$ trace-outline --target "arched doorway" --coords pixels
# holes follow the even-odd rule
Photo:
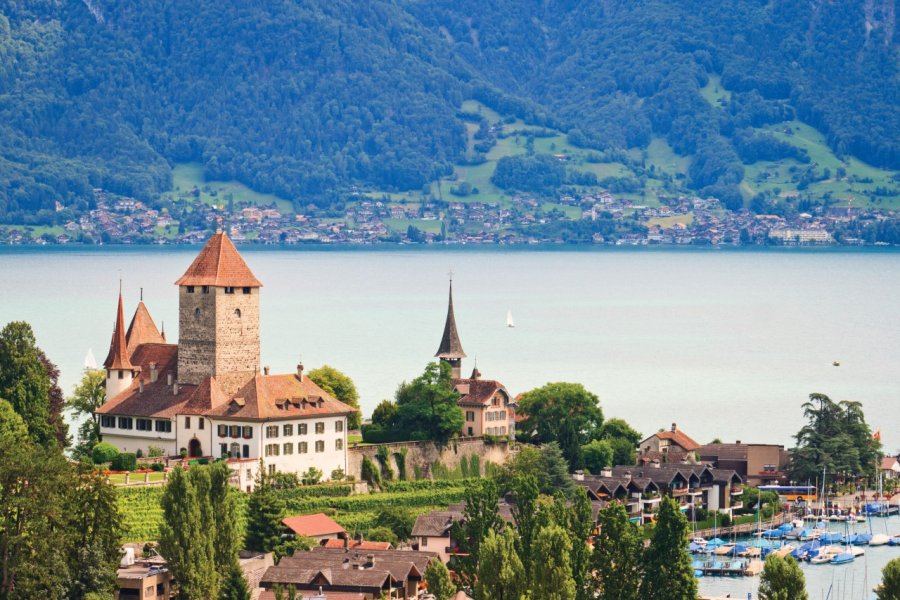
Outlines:
[[[194,438],[189,441],[188,453],[190,457],[194,458],[203,456],[200,441],[196,438]]]

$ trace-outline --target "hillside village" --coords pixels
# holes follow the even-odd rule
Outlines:
[[[358,195],[339,217],[310,205],[300,214],[273,205],[216,205],[196,200],[190,203],[189,222],[181,223],[169,211],[155,209],[138,200],[95,190],[96,207],[56,228],[0,225],[0,244],[195,244],[203,242],[211,231],[224,227],[236,243],[282,244],[377,244],[381,243],[512,244],[547,244],[580,243],[621,246],[649,246],[686,245],[705,246],[888,245],[874,236],[874,225],[898,219],[898,211],[847,206],[820,207],[789,217],[754,213],[745,209],[736,212],[725,210],[717,199],[690,197],[660,198],[659,206],[648,206],[613,193],[599,192],[580,196],[564,195],[551,205],[528,194],[516,194],[507,205],[474,201],[424,199],[417,203]]]

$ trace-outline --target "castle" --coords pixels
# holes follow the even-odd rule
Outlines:
[[[268,368],[260,369],[260,293],[262,287],[225,233],[213,236],[176,284],[179,290],[179,344],[169,344],[157,328],[145,304],[141,300],[126,331],[121,291],[113,335],[104,365],[107,374],[105,403],[98,410],[102,439],[124,451],[148,454],[155,447],[168,457],[186,452],[189,457],[222,457],[229,461],[242,488],[252,487],[260,457],[269,471],[302,473],[313,467],[320,469],[327,480],[334,470],[347,471],[347,417],[356,409],[332,397],[304,375],[302,363],[293,374],[270,374]]]

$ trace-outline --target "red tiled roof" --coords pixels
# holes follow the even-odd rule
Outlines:
[[[356,409],[335,399],[306,376],[301,379],[296,374],[266,375],[258,374],[235,393],[228,403],[217,405],[207,412],[211,416],[229,417],[237,419],[270,419],[349,414],[354,413]]]
[[[882,459],[882,463],[881,468],[883,470],[889,470],[893,469],[898,462],[898,457],[889,456]]]
[[[485,406],[498,391],[502,391],[509,399],[509,395],[505,388],[500,382],[493,380],[471,379],[456,379],[452,382],[457,392],[461,395],[458,401],[459,405],[470,405]]]
[[[322,513],[309,515],[301,515],[289,517],[282,520],[283,524],[290,529],[297,535],[308,536],[313,537],[334,534],[346,534],[346,530],[328,516]]]
[[[130,358],[140,344],[153,343],[164,344],[165,340],[157,328],[145,304],[141,301],[138,305],[125,336],[128,355]]]
[[[676,428],[674,432],[670,430],[658,432],[654,435],[660,439],[669,440],[689,451],[694,450],[700,447],[700,444]]]
[[[348,540],[348,549],[353,550],[389,550],[393,548],[391,542],[382,542],[362,540]],[[343,549],[345,541],[342,539],[336,539],[332,538],[324,541],[320,546],[332,549]]]
[[[180,414],[185,404],[190,398],[196,387],[191,385],[180,385],[178,395],[174,394],[173,386],[167,385],[168,373],[176,373],[178,345],[164,344],[144,344],[137,349],[133,357],[134,361],[141,369],[141,375],[134,380],[130,386],[106,402],[97,410],[97,414],[108,414],[128,416],[168,418]],[[150,383],[150,363],[156,363],[158,376],[156,383]],[[141,394],[139,380],[144,379],[144,390]]]
[[[262,287],[261,283],[257,280],[229,238],[223,233],[217,233],[210,239],[181,278],[176,281],[176,285],[183,286],[189,285],[225,287]]]
[[[117,317],[109,352],[104,362],[104,366],[108,369],[125,370],[129,370],[133,368],[132,364],[129,360],[124,324],[123,300],[120,292],[118,300]]]

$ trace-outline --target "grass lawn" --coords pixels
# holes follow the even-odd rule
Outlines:
[[[400,233],[405,233],[411,224],[422,231],[439,234],[441,230],[441,220],[409,219],[384,219],[385,225],[393,231]]]
[[[125,485],[125,473],[117,473],[109,475],[110,482],[115,485]],[[164,480],[164,472],[153,472],[149,473],[149,481],[154,482],[160,482]],[[145,474],[141,473],[131,473],[130,480],[131,483],[142,482],[144,481]]]
[[[460,109],[465,112],[476,113],[481,115],[491,123],[496,123],[502,119],[501,115],[492,109],[481,103],[475,100],[467,100],[462,103]]]
[[[723,103],[730,101],[731,93],[722,86],[720,76],[716,75],[710,75],[707,85],[700,89],[701,94],[712,106],[719,106]]]
[[[275,195],[256,192],[240,182],[234,181],[204,181],[203,166],[198,163],[186,163],[176,165],[173,170],[173,190],[166,195],[177,199],[179,194],[187,193],[196,187],[201,190],[200,199],[205,203],[212,205],[224,205],[228,203],[227,195],[231,194],[235,204],[242,202],[247,202],[253,205],[270,205],[275,204],[280,212],[284,214],[291,214],[293,210],[292,203]]]
[[[654,165],[657,170],[674,176],[678,173],[686,173],[690,165],[691,160],[690,157],[677,155],[664,138],[658,137],[654,137],[648,147],[646,160],[649,165]]]
[[[658,217],[649,219],[647,226],[661,225],[664,228],[669,228],[676,224],[680,223],[686,225],[692,224],[694,220],[694,216],[691,212],[683,215],[676,215],[668,217]]]

